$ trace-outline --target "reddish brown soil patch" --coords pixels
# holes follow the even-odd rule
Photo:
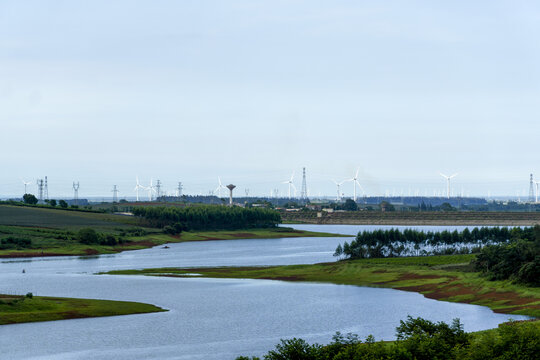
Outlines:
[[[93,249],[84,249],[85,254],[88,255],[96,255],[100,253],[97,250]]]
[[[38,257],[59,256],[73,256],[73,254],[52,253],[47,252],[41,253],[43,252],[24,252],[26,253],[8,254],[0,255],[0,258],[17,258]]]
[[[501,309],[494,309],[493,311],[497,313],[511,313],[515,311],[522,310],[540,310],[540,305],[531,305],[527,306],[524,306],[508,307]],[[525,321],[536,321],[536,319],[531,319],[533,320],[522,320]]]
[[[174,270],[185,271],[192,273],[206,273],[210,272],[215,273],[229,273],[236,269],[226,268],[185,268],[181,269],[176,269]],[[242,267],[242,270],[246,270],[248,271],[265,269],[261,267]]]
[[[154,242],[146,240],[142,240],[144,241],[137,241],[121,244],[117,246],[122,247],[126,247],[139,246],[152,247],[156,245]]]
[[[441,284],[427,284],[416,286],[397,287],[398,290],[410,291],[422,293],[425,297],[437,300],[446,299],[457,296],[471,295],[471,299],[461,300],[459,301],[463,303],[480,303],[488,301],[499,303],[503,305],[514,306],[513,308],[508,308],[497,310],[500,312],[507,313],[519,309],[523,309],[526,304],[539,301],[539,299],[531,297],[520,297],[516,292],[499,292],[493,291],[483,294],[479,294],[475,288],[469,287],[459,284],[453,284],[449,282],[446,282]],[[540,308],[540,305],[532,305],[526,308]]]
[[[401,275],[400,275],[398,279],[395,281],[408,280],[417,280],[432,279],[445,278],[447,277],[436,275],[423,275],[412,273],[405,273]]]

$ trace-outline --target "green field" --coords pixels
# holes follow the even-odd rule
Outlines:
[[[138,218],[131,216],[117,215],[55,209],[0,205],[0,241],[10,239],[30,241],[30,244],[22,246],[16,243],[10,244],[0,244],[0,257],[22,257],[76,255],[90,255],[115,253],[127,250],[136,250],[169,243],[193,241],[224,240],[255,238],[309,237],[342,236],[334,234],[302,231],[285,228],[256,229],[227,231],[207,231],[185,232],[178,236],[173,236],[165,234],[159,229],[138,226]],[[110,234],[123,240],[116,245],[83,244],[77,240],[77,232],[84,228],[91,228],[103,234]],[[142,234],[134,235],[139,230]]]
[[[184,269],[172,268],[114,271],[108,274],[124,274],[181,277],[193,277],[193,272],[205,277],[220,278],[229,278],[264,279],[290,281],[317,282],[363,286],[382,287],[418,292],[429,298],[440,300],[475,304],[491,307],[495,312],[518,314],[540,317],[540,288],[529,287],[505,281],[488,281],[478,273],[470,271],[470,262],[475,255],[449,255],[447,256],[413,257],[357,260],[309,265],[300,265],[261,267],[188,268]]]
[[[69,298],[47,297],[32,297],[12,295],[0,295],[0,325],[21,323],[95,317],[137,314],[168,311],[153,305],[135,302]]]
[[[97,213],[67,210],[60,208],[45,208],[18,206],[0,205],[0,225],[10,225],[32,227],[42,227],[54,229],[75,230],[87,227],[91,227],[97,230],[104,231],[113,231],[117,228],[127,228],[137,226],[138,220],[131,216]]]

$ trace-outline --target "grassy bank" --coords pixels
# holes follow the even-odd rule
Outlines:
[[[274,266],[270,267],[235,267],[183,269],[173,268],[113,271],[108,274],[125,274],[182,277],[195,273],[205,277],[220,278],[270,279],[275,280],[313,282],[322,282],[340,284],[391,288],[408,291],[418,292],[429,298],[446,301],[476,304],[490,307],[496,312],[540,317],[540,288],[532,288],[505,281],[488,281],[478,273],[470,271],[469,263],[474,255],[452,255],[447,256],[413,257],[377,259],[367,259],[308,265]]]
[[[144,229],[148,234],[141,236],[129,236],[128,232],[122,244],[111,246],[95,244],[83,244],[73,239],[74,233],[67,230],[62,230],[32,227],[10,226],[0,226],[0,238],[11,236],[12,237],[29,239],[33,242],[28,247],[22,248],[17,247],[0,249],[0,258],[32,257],[43,256],[80,256],[117,253],[122,251],[142,249],[164,244],[193,241],[278,238],[297,237],[328,237],[345,236],[334,234],[296,230],[288,228],[256,229],[229,231],[209,231],[185,232],[178,236],[168,235],[154,229]],[[112,233],[124,232],[124,228],[119,228]]]
[[[462,211],[444,212],[440,211],[422,212],[406,212],[354,211],[336,212],[332,213],[312,211],[304,211],[300,212],[280,212],[284,223],[329,224],[372,225],[436,225],[440,226],[447,225],[510,226],[532,226],[540,223],[540,212],[504,212]]]
[[[134,302],[102,300],[48,297],[35,296],[33,297],[10,295],[0,295],[0,325],[21,323],[96,317],[135,314],[168,311],[153,305]]]

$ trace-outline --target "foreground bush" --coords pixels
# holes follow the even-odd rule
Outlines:
[[[333,338],[333,342],[325,346],[317,344],[309,344],[301,339],[282,340],[275,348],[263,356],[263,360],[357,360],[364,359],[377,360],[381,359],[392,360],[430,360],[434,359],[445,360],[467,360],[496,359],[531,360],[539,358],[540,350],[540,327],[538,323],[526,322],[511,322],[502,324],[496,329],[475,334],[468,334],[463,331],[463,327],[457,318],[451,325],[442,322],[436,323],[420,318],[413,318],[409,316],[406,321],[401,321],[396,330],[397,340],[391,343],[377,342],[370,336],[363,342],[354,334],[343,335],[337,332]],[[242,356],[235,360],[261,360],[257,357],[248,357]]]

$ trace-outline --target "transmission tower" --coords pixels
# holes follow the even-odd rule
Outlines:
[[[37,182],[38,189],[38,193],[39,197],[38,198],[41,203],[43,200],[44,182],[44,180],[42,179],[38,179]]]
[[[73,182],[74,198],[74,204],[77,205],[78,205],[78,198],[79,182],[77,181],[78,182]]]
[[[246,197],[249,197],[249,191],[251,191],[247,188],[246,187],[245,192]]]
[[[302,181],[301,198],[302,200],[306,200],[307,198],[307,192],[306,175],[306,169],[307,168],[303,167],[303,177]]]
[[[156,199],[159,200],[161,196],[161,184],[160,180],[157,180],[156,189]]]
[[[49,200],[48,187],[48,183],[47,176],[45,176],[44,187],[44,194],[45,200]]]
[[[533,174],[530,174],[530,182],[529,193],[528,202],[530,203],[534,202],[535,198],[534,193],[534,185]]]
[[[182,182],[178,182],[177,192],[176,196],[179,197],[183,196],[182,195],[183,185],[182,187]]]
[[[119,190],[117,189],[117,185],[114,185],[113,188],[112,193],[113,191],[113,203],[119,202],[118,201],[118,194]]]

